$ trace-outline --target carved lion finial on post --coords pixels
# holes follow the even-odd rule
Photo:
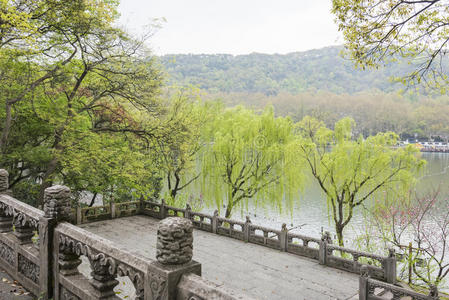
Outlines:
[[[219,216],[219,212],[218,209],[215,209],[213,213],[214,216],[217,217]]]
[[[438,294],[439,294],[438,291],[437,287],[434,285],[430,285],[429,292],[429,296],[434,298],[435,299],[439,299]]]
[[[369,277],[369,271],[368,266],[364,265],[363,264],[360,268],[360,275],[364,277]]]
[[[322,234],[321,240],[326,242],[326,243],[330,244],[334,243],[332,241],[332,239],[331,235],[329,231],[325,231],[324,234]]]
[[[60,221],[68,221],[70,218],[71,209],[70,198],[71,194],[70,187],[60,185],[56,185],[45,189],[44,194],[44,213],[46,218],[54,218]]]
[[[163,264],[170,265],[184,264],[191,261],[193,254],[193,226],[191,221],[185,218],[173,217],[169,217],[159,222],[157,237],[157,248],[156,257],[159,262]]]
[[[247,214],[246,219],[246,223],[251,223],[250,215],[249,217]]]
[[[283,223],[281,229],[283,231],[288,231],[287,226],[287,224],[285,223]]]
[[[395,254],[395,249],[393,248],[388,248],[388,253],[389,251],[388,257],[392,258],[395,257],[396,257]]]
[[[4,169],[0,169],[0,193],[6,192],[8,190],[9,184],[8,179],[9,175],[7,171]]]

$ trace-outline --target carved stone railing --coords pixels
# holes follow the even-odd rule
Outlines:
[[[119,202],[114,204],[115,210],[115,217],[123,217],[136,215],[140,213],[141,209],[141,201],[130,201],[126,202]]]
[[[360,273],[362,265],[363,265],[372,277],[386,281],[390,283],[395,283],[396,279],[396,260],[394,252],[391,249],[389,256],[385,257],[342,247],[326,243],[325,262],[326,265],[330,266],[355,273]]]
[[[438,290],[434,287],[430,288],[429,295],[426,295],[407,289],[391,284],[380,281],[370,278],[369,273],[367,266],[363,266],[361,269],[361,275],[359,279],[359,300],[382,300],[386,299],[393,300],[400,300],[404,299],[417,300],[435,300],[439,299],[438,294]]]
[[[41,293],[41,286],[47,286],[46,272],[41,267],[40,254],[45,252],[48,246],[44,242],[40,243],[44,238],[47,232],[45,227],[44,212],[21,202],[5,194],[0,195],[0,218],[1,222],[0,247],[0,266],[23,285],[27,289],[34,293]],[[38,239],[34,244],[32,238],[36,233]]]
[[[55,300],[76,299],[101,299],[115,296],[113,289],[118,283],[117,276],[127,276],[134,285],[136,292],[136,299],[169,299],[169,295],[176,293],[176,284],[183,273],[190,273],[201,274],[201,265],[193,260],[180,265],[166,266],[154,260],[149,259],[123,249],[112,242],[73,225],[68,223],[61,223],[56,228],[55,233],[56,259],[54,264],[55,284]],[[88,279],[77,271],[77,267],[81,263],[80,256],[85,256],[89,260],[92,271],[92,279]]]
[[[389,256],[381,256],[346,248],[339,247],[332,244],[329,234],[320,238],[316,238],[288,232],[285,223],[280,230],[265,227],[252,224],[248,216],[245,222],[220,217],[217,210],[211,215],[203,213],[193,212],[189,205],[184,209],[167,206],[164,202],[158,203],[147,201],[143,201],[141,205],[143,214],[148,215],[155,218],[162,219],[168,216],[178,216],[187,218],[192,221],[194,228],[256,244],[291,253],[299,256],[303,256],[318,260],[321,264],[359,274],[361,266],[366,265],[372,277],[392,283],[396,282],[396,259],[394,253],[389,253]]]
[[[287,252],[302,256],[303,256],[318,260],[319,258],[319,250],[321,239],[315,238],[293,233],[288,233],[288,239]]]
[[[241,295],[235,296],[234,292],[226,293],[223,287],[201,279],[201,265],[193,260],[193,226],[190,220],[189,210],[183,210],[167,207],[167,211],[184,217],[165,218],[159,222],[156,260],[150,259],[124,249],[110,241],[69,223],[74,221],[74,215],[79,215],[75,219],[81,223],[80,216],[101,216],[111,213],[110,217],[132,215],[148,210],[152,213],[157,205],[145,204],[141,201],[124,202],[117,205],[112,203],[109,207],[78,209],[76,214],[70,206],[72,196],[68,187],[57,185],[46,189],[44,193],[44,210],[39,210],[11,197],[8,188],[8,173],[0,168],[0,266],[35,296],[42,300],[84,300],[119,299],[113,289],[118,284],[117,277],[128,277],[135,288],[136,300],[184,300],[207,299],[200,295],[214,295],[213,299],[224,300],[251,299]],[[90,280],[78,271],[82,256],[86,257],[92,269]],[[161,205],[159,213],[165,213],[165,205]],[[181,281],[181,277],[188,274],[196,277],[187,277]]]
[[[53,241],[52,240],[53,228],[58,221],[66,220],[68,212],[70,215],[70,190],[64,186],[54,186],[46,189],[44,193],[44,211],[35,208],[9,196],[8,185],[8,173],[4,170],[0,170],[0,266],[29,291],[43,299],[47,299],[48,295],[51,294],[51,262]]]

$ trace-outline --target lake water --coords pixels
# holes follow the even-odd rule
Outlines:
[[[255,207],[250,204],[247,212],[235,211],[232,217],[234,219],[244,220],[247,213],[250,216],[252,223],[276,229],[280,229],[283,223],[286,223],[288,228],[295,228],[290,231],[317,237],[320,236],[322,230],[331,232],[335,236],[334,226],[330,217],[325,198],[320,189],[315,183],[312,183],[296,201],[292,212],[280,213],[279,211],[268,208]],[[449,153],[422,153],[422,158],[427,161],[426,166],[418,178],[416,189],[417,193],[424,193],[433,189],[440,188],[440,195],[449,195],[449,172],[447,172],[449,167]],[[367,212],[362,208],[358,208],[355,214],[349,225],[345,228],[345,233],[346,245],[350,246],[356,236],[366,232],[365,216]],[[212,213],[213,208],[204,208],[205,212]]]

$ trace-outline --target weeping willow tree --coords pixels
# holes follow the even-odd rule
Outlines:
[[[294,149],[294,141],[293,122],[288,118],[276,118],[272,108],[266,109],[261,115],[242,107],[219,111],[204,134],[205,145],[201,160],[203,192],[205,191],[206,199],[214,199],[218,209],[226,205],[225,217],[230,217],[235,207],[246,208],[250,200],[263,205],[267,204],[282,209],[284,200],[291,209],[292,198],[300,186],[299,165],[292,163],[293,157],[291,153]]]
[[[410,145],[406,147],[394,148],[398,140],[398,136],[391,132],[378,134],[364,139],[360,137],[356,140],[352,138],[352,131],[354,124],[353,119],[345,118],[337,122],[333,130],[326,128],[322,122],[306,116],[296,127],[299,136],[298,145],[299,157],[305,161],[313,176],[326,196],[328,205],[331,212],[340,246],[344,246],[343,231],[351,220],[355,209],[379,193],[385,193],[389,196],[396,197],[406,197],[415,180],[415,175],[425,162],[419,158],[416,147]]]

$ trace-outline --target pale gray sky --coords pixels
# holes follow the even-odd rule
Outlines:
[[[182,0],[122,0],[118,11],[122,14],[119,22],[131,31],[137,33],[141,32],[144,25],[151,23],[153,18],[165,18],[166,22],[162,24],[162,28],[157,31],[151,41],[151,46],[156,54],[193,53],[218,53],[245,54],[253,52],[270,53],[283,53],[301,51],[333,45],[342,44],[343,40],[333,20],[333,16],[330,12],[331,6],[331,0]]]

